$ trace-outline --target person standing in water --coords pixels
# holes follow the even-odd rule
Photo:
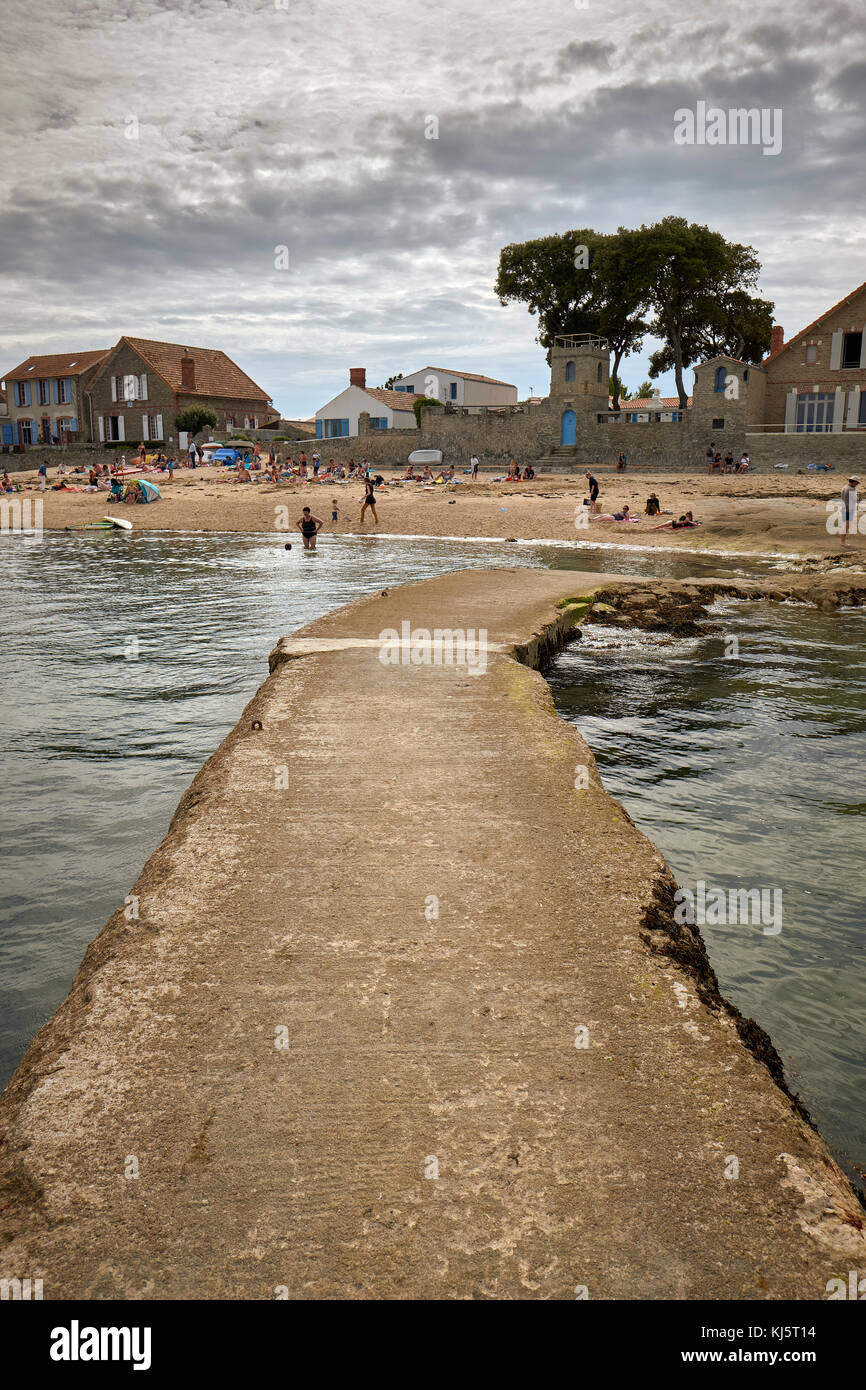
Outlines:
[[[316,550],[317,535],[323,524],[323,520],[312,516],[310,507],[306,505],[303,509],[302,516],[298,520],[297,525],[302,534],[304,550]]]
[[[375,481],[371,478],[367,478],[365,485],[365,495],[360,514],[360,523],[363,524],[366,511],[368,507],[371,509],[375,523],[378,524],[378,519],[376,507],[375,490]]]

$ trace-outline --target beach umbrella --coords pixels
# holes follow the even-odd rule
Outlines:
[[[147,480],[141,479],[139,482],[139,486],[143,495],[145,502],[151,502],[161,498],[161,494],[159,488],[153,483]]]

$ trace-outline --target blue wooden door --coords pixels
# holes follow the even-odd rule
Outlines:
[[[561,424],[561,445],[567,446],[576,444],[576,415],[573,410],[569,409],[563,412]]]

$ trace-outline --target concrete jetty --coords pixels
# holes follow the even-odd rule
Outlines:
[[[863,1211],[849,1183],[787,1092],[769,1039],[722,1000],[697,931],[674,920],[674,881],[661,855],[604,789],[581,735],[558,718],[539,670],[604,593],[607,611],[629,611],[647,586],[608,576],[524,569],[459,573],[367,597],[278,642],[269,676],[182,799],[167,835],[86,955],[67,1001],[38,1034],[0,1101],[0,1277],[42,1278],[45,1299],[351,1298],[508,1299],[825,1299],[827,1281],[866,1265]],[[454,633],[488,634],[483,662],[453,664]],[[689,622],[698,589],[667,584],[662,597]],[[401,634],[391,660],[382,661],[381,634]]]

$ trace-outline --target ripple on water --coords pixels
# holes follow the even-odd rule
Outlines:
[[[866,868],[858,819],[866,802],[866,612],[855,610],[822,614],[804,606],[725,602],[714,605],[711,620],[718,630],[687,641],[597,627],[561,655],[550,678],[559,712],[577,724],[596,756],[604,783],[662,850],[682,886],[779,888],[782,893],[782,932],[766,936],[759,925],[703,926],[703,935],[723,989],[744,1013],[757,1019],[771,1033],[791,1079],[855,1181],[866,1164],[866,1033]],[[724,657],[724,638],[738,637],[737,657]]]

